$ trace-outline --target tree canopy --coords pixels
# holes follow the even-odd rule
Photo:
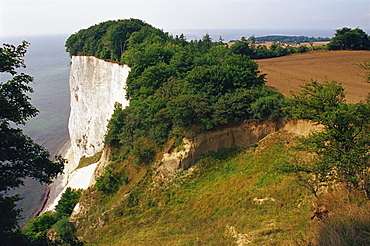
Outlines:
[[[1,240],[5,240],[13,235],[13,231],[17,226],[17,222],[20,212],[16,207],[15,202],[22,198],[18,196],[10,196],[7,192],[24,184],[24,179],[27,177],[35,179],[43,183],[50,183],[52,179],[62,172],[64,164],[64,160],[60,157],[56,157],[55,161],[50,160],[50,155],[48,151],[24,134],[22,130],[15,126],[25,124],[27,120],[37,115],[38,110],[31,105],[29,94],[33,92],[32,88],[29,84],[33,81],[32,77],[23,73],[17,74],[16,68],[25,67],[23,58],[30,43],[23,41],[21,45],[16,46],[9,44],[4,44],[0,49],[0,71],[11,75],[13,78],[5,82],[0,82],[0,207],[2,208],[0,212],[0,236]]]
[[[358,28],[353,29],[346,27],[344,27],[341,29],[336,30],[335,36],[332,41],[328,44],[328,48],[331,50],[369,50],[370,48],[370,38],[362,29]]]
[[[105,59],[110,59],[115,61],[119,61],[123,52],[127,49],[127,40],[131,34],[140,30],[144,27],[149,25],[138,19],[126,19],[128,20],[109,21],[98,24],[82,30],[70,36],[66,42],[67,51],[72,55],[90,55]]]

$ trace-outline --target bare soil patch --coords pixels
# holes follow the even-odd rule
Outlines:
[[[268,75],[266,77],[267,81],[266,85],[276,89],[286,96],[290,96],[290,91],[297,91],[302,90],[300,86],[311,81],[313,79],[323,83],[326,79],[330,81],[334,80],[342,84],[345,89],[347,102],[352,103],[358,102],[365,99],[370,91],[370,84],[365,82],[365,80],[362,76],[365,74],[365,70],[356,65],[363,62],[366,59],[370,59],[370,51],[320,51],[301,54],[296,54],[288,56],[275,58],[256,60],[259,65],[260,70]]]

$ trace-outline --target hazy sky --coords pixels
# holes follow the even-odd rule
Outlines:
[[[83,28],[108,20],[132,18],[138,18],[166,31],[186,29],[223,29],[227,28],[240,29],[254,28],[259,29],[287,28],[298,29],[337,29],[345,26],[353,28],[358,27],[366,30],[370,30],[370,0],[364,0],[236,0],[115,0],[99,0],[94,1],[88,0],[66,0],[62,1],[54,0],[0,0],[0,38],[6,36],[21,36],[55,34],[72,34]]]

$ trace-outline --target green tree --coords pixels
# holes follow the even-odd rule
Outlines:
[[[128,179],[127,175],[123,174],[114,173],[113,171],[114,171],[113,167],[109,164],[105,169],[105,170],[104,174],[97,178],[95,186],[98,190],[103,192],[105,194],[110,195],[108,194],[113,194],[117,191],[118,191],[120,185],[122,184],[126,184],[128,183]]]
[[[19,210],[15,208],[15,202],[21,198],[18,196],[10,196],[7,192],[24,184],[24,179],[27,177],[33,178],[43,183],[50,183],[53,178],[63,171],[64,161],[61,157],[57,157],[55,161],[51,161],[49,153],[41,146],[37,144],[30,138],[23,133],[21,129],[15,127],[18,125],[24,125],[27,120],[37,115],[38,111],[29,101],[28,93],[32,93],[33,89],[28,85],[33,81],[32,77],[23,73],[17,74],[16,68],[25,67],[23,58],[29,45],[25,40],[22,44],[16,47],[9,44],[4,44],[0,49],[0,71],[3,73],[9,73],[13,78],[5,82],[0,82],[0,208],[0,241],[6,240],[13,235],[13,231],[17,226],[17,221],[19,217]]]
[[[290,169],[297,173],[305,173],[311,175],[304,175],[305,184],[311,187],[311,191],[316,192],[318,187],[323,185],[327,185],[329,181],[340,182],[346,184],[349,190],[359,189],[365,191],[368,197],[370,193],[370,180],[369,165],[370,157],[368,152],[370,147],[370,136],[369,132],[370,120],[370,105],[365,103],[345,104],[344,88],[334,81],[321,84],[315,81],[304,85],[302,91],[292,96],[291,103],[293,104],[291,112],[297,118],[308,119],[323,125],[325,127],[323,131],[311,134],[306,138],[301,140],[300,146],[303,150],[315,153],[312,163],[308,165],[304,165],[299,164]]]
[[[328,45],[328,49],[331,50],[366,50],[370,49],[370,40],[368,35],[361,29],[357,28],[353,29],[346,27],[344,27],[344,28],[336,30],[335,36],[332,40]]]
[[[81,195],[81,191],[79,190],[74,190],[68,187],[64,193],[62,195],[60,200],[55,208],[57,218],[59,219],[63,217],[69,217],[71,214]]]
[[[253,56],[254,52],[254,50],[249,46],[249,42],[247,41],[236,41],[231,47],[231,51],[235,54],[239,54],[249,56]]]
[[[83,242],[80,242],[75,235],[76,230],[74,226],[71,222],[68,221],[68,217],[63,217],[57,222],[52,227],[54,231],[57,235],[53,242],[53,245],[77,246],[83,245]]]
[[[55,224],[58,220],[54,214],[50,213],[46,213],[41,216],[37,217],[34,219],[29,221],[26,228],[22,229],[22,233],[26,236],[27,240],[29,243],[29,245],[50,245],[50,241],[46,236],[47,231]]]

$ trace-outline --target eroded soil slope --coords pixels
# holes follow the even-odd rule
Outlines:
[[[286,96],[290,96],[290,91],[297,91],[301,90],[300,86],[314,79],[322,83],[326,78],[330,81],[334,80],[340,83],[344,86],[346,94],[347,102],[351,103],[358,102],[365,99],[370,90],[370,84],[366,83],[364,78],[359,75],[364,75],[365,71],[356,64],[361,63],[366,59],[370,59],[370,51],[321,51],[302,54],[298,54],[282,57],[267,59],[257,60],[260,69],[263,73],[267,73],[267,85],[276,89]]]

